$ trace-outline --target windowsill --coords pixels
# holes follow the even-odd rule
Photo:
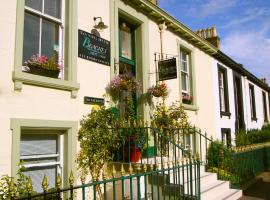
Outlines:
[[[23,90],[22,89],[22,84],[34,85],[36,86],[52,88],[61,90],[70,91],[71,91],[71,96],[72,98],[76,98],[77,97],[77,93],[80,87],[80,84],[76,82],[69,81],[60,79],[52,78],[41,76],[35,75],[20,71],[13,71],[12,77],[14,82],[14,90],[19,91]]]
[[[256,117],[252,117],[251,120],[252,121],[256,121],[257,123],[257,118]]]
[[[230,120],[231,113],[229,112],[220,111],[220,117],[226,116],[229,117]]]
[[[183,108],[186,110],[194,111],[198,111],[200,109],[198,107],[194,105],[186,104],[182,103]]]

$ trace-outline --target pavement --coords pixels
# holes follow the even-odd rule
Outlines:
[[[254,182],[248,186],[243,191],[243,197],[237,200],[270,200],[270,172],[263,172],[263,173],[256,177]]]

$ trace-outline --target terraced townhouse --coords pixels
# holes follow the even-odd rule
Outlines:
[[[0,174],[8,174],[15,176],[18,169],[18,163],[22,160],[26,161],[27,174],[34,178],[33,183],[37,190],[41,190],[39,184],[46,173],[50,185],[54,185],[56,174],[60,173],[64,181],[68,179],[68,172],[72,169],[76,175],[76,165],[74,161],[79,147],[77,140],[77,133],[81,117],[90,112],[93,105],[89,105],[85,100],[103,102],[105,88],[115,74],[120,74],[127,70],[135,76],[142,86],[142,92],[146,92],[148,87],[159,81],[164,81],[168,86],[170,91],[167,103],[178,101],[182,104],[189,116],[190,122],[214,138],[222,140],[229,145],[233,144],[236,130],[259,128],[269,119],[269,95],[270,89],[266,82],[253,75],[245,67],[222,52],[219,47],[219,38],[214,27],[195,31],[190,29],[156,5],[156,1],[139,0],[12,0],[0,2],[0,30],[1,34],[0,41],[1,46],[0,51],[1,64],[0,83],[0,150]],[[48,57],[57,52],[57,59],[61,60],[63,67],[56,78],[30,73],[24,63],[33,55],[40,54]],[[148,106],[137,106],[137,111],[146,121],[150,119],[151,111]],[[165,68],[165,72],[160,74],[161,67]],[[111,102],[104,102],[108,107]],[[90,41],[84,41],[87,36]],[[186,97],[193,99],[186,101]]]

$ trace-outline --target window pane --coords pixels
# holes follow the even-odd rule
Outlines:
[[[221,107],[221,111],[225,111],[224,112],[226,111],[225,106],[225,98],[224,89],[222,88],[220,88],[220,95]]]
[[[25,5],[39,11],[42,11],[42,0],[25,0]]]
[[[183,71],[187,72],[187,62],[183,61],[181,63],[181,67]]]
[[[188,78],[186,74],[185,73],[181,73],[182,85],[182,90],[187,91],[188,87],[187,89],[187,78]]]
[[[181,60],[186,61],[187,61],[187,53],[183,52],[181,54]]]
[[[55,179],[57,175],[57,166],[50,166],[48,167],[36,167],[30,168],[23,172],[26,176],[30,176],[31,180],[32,178],[33,190],[36,192],[43,192],[42,187],[42,181],[45,174],[48,180],[49,188],[53,188],[55,185]]]
[[[20,156],[41,155],[51,154],[55,154],[58,153],[58,136],[55,134],[45,134],[47,135],[39,134],[22,134],[21,138],[20,149]]]
[[[129,58],[127,59],[132,59],[132,36],[130,28],[126,27],[125,26],[125,30],[121,30],[121,41],[122,47],[121,51],[122,57]]]
[[[131,75],[135,76],[133,68],[133,66],[126,63],[120,61],[119,66],[119,74],[133,74]]]
[[[61,0],[45,0],[44,5],[44,12],[47,14],[60,19],[61,17]]]
[[[26,13],[25,12],[24,27],[24,33],[23,52],[23,63],[33,55],[39,53],[39,36],[40,30],[39,26],[40,20],[39,18],[33,15]]]
[[[41,49],[41,54],[49,57],[53,55],[54,51],[54,47],[59,45],[59,25],[57,25],[57,24],[44,19],[42,21],[42,32]]]

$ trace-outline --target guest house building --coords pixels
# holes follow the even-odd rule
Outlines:
[[[104,97],[106,86],[115,75],[127,72],[132,73],[141,84],[142,90],[137,96],[147,91],[149,87],[160,81],[167,83],[170,92],[166,104],[177,101],[182,104],[187,113],[192,124],[214,138],[222,140],[229,145],[233,144],[236,130],[259,128],[269,119],[269,95],[270,89],[266,82],[253,75],[245,67],[222,52],[219,47],[219,38],[214,27],[195,31],[191,29],[157,6],[155,1],[142,0],[11,0],[0,2],[0,57],[1,61],[0,78],[0,174],[16,175],[20,161],[24,160],[27,174],[31,176],[37,191],[44,174],[46,174],[50,185],[54,185],[56,173],[60,173],[64,180],[67,180],[70,170],[76,171],[75,157],[79,147],[77,140],[77,132],[79,128],[79,120],[88,113],[95,104],[114,105],[108,98]],[[55,54],[62,67],[59,75],[55,78],[40,74],[31,73],[24,63],[35,54],[44,55],[49,57]],[[145,104],[137,104],[137,114],[149,121],[153,111]]]

